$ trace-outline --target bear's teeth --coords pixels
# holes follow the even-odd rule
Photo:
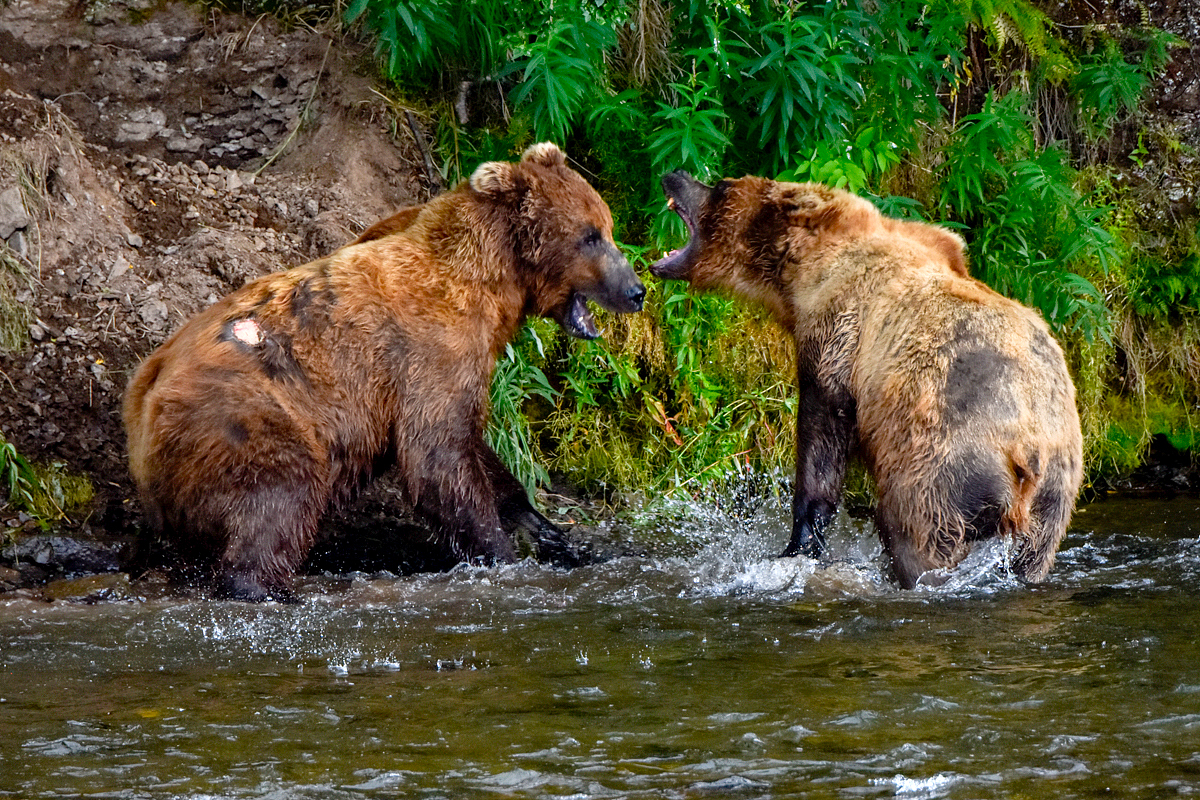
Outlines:
[[[677,205],[675,199],[672,197],[668,197],[667,202],[667,206],[669,210],[675,211]]]

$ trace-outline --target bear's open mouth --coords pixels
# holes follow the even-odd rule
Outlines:
[[[563,315],[557,320],[566,332],[575,337],[585,339],[594,339],[600,336],[593,316],[587,304],[587,299],[585,295],[577,291],[573,291],[567,301]]]
[[[652,264],[650,268],[652,273],[661,278],[686,278],[687,268],[683,262],[696,243],[696,223],[693,210],[688,208],[677,192],[679,178],[682,174],[691,180],[690,176],[677,172],[664,177],[663,182],[664,192],[667,196],[666,205],[679,216],[684,223],[688,234],[688,240],[684,247],[670,251],[662,258]]]

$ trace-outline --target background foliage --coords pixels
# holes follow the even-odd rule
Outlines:
[[[1040,310],[1064,342],[1077,379],[1092,478],[1109,480],[1139,465],[1155,436],[1194,454],[1200,363],[1195,347],[1200,298],[1200,233],[1194,208],[1181,211],[1153,192],[1152,168],[1186,150],[1172,131],[1148,129],[1141,113],[1146,93],[1181,41],[1148,25],[1059,25],[1037,5],[1021,0],[844,0],[829,2],[762,0],[351,0],[343,17],[372,35],[382,69],[405,102],[435,106],[444,176],[455,181],[484,159],[512,157],[534,140],[558,140],[609,201],[618,220],[618,234],[639,267],[682,239],[679,224],[663,205],[658,177],[679,167],[705,178],[748,173],[838,185],[870,197],[888,214],[928,219],[958,228],[968,240],[973,273],[997,289]],[[550,480],[541,463],[585,488],[656,492],[678,487],[695,492],[735,468],[790,471],[795,406],[792,357],[785,338],[761,313],[721,297],[688,295],[681,285],[651,280],[646,314],[606,318],[604,343],[570,342],[549,324],[536,323],[516,341],[495,374],[493,442],[530,486]],[[464,108],[472,95],[493,99]]]

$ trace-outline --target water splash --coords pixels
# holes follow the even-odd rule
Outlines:
[[[963,776],[950,773],[939,773],[928,778],[920,779],[907,778],[903,775],[898,774],[891,778],[871,780],[871,785],[882,786],[891,788],[896,796],[906,798],[906,800],[929,800],[946,796],[951,788],[963,781]]]

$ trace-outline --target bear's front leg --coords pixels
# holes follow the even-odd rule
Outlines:
[[[481,434],[477,437],[467,436],[454,441],[442,441],[436,450],[426,455],[423,482],[416,499],[415,512],[442,535],[458,557],[487,564],[514,563],[516,556],[511,537],[503,530],[489,466],[483,454],[486,447]]]
[[[566,568],[578,567],[584,562],[564,532],[538,511],[532,504],[525,488],[500,460],[489,446],[484,454],[484,458],[489,468],[502,522],[509,531],[516,526],[523,528],[535,540],[538,560]]]
[[[836,511],[845,474],[847,459],[855,424],[854,403],[848,392],[823,388],[814,378],[802,374],[799,386],[799,399],[797,415],[797,467],[793,505],[793,525],[791,538],[781,557],[801,555],[816,558],[820,556],[825,546],[824,530]]]

